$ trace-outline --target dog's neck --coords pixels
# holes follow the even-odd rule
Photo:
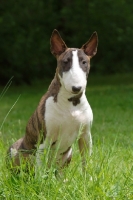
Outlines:
[[[56,73],[55,76],[50,85],[48,89],[47,95],[48,94],[47,96],[49,97],[52,96],[54,97],[54,102],[57,102],[57,97],[61,87],[61,85],[58,77]]]

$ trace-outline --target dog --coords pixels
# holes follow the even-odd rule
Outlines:
[[[85,95],[87,80],[90,68],[90,60],[97,52],[98,41],[98,37],[96,32],[93,33],[88,42],[85,43],[80,49],[76,48],[68,48],[57,30],[55,29],[52,34],[50,41],[51,47],[51,53],[56,57],[57,61],[57,66],[55,75],[46,93],[41,99],[37,108],[29,120],[26,127],[26,132],[24,136],[18,140],[9,148],[8,153],[12,161],[13,169],[21,165],[21,157],[26,163],[33,154],[36,158],[37,171],[39,166],[43,165],[42,158],[44,150],[50,149],[50,156],[48,160],[48,167],[52,166],[51,165],[51,161],[55,155],[55,157],[57,168],[62,168],[66,165],[70,163],[72,155],[72,145],[78,137],[78,141],[79,149],[81,154],[83,171],[85,169],[86,161],[86,154],[87,156],[91,155],[92,150],[92,146],[91,127],[93,119],[93,114],[90,106]],[[82,131],[79,136],[79,130],[82,124]]]

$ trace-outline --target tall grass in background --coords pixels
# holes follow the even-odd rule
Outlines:
[[[54,166],[49,170],[49,174],[47,173],[40,174],[35,178],[31,170],[28,174],[21,170],[19,174],[15,175],[8,170],[5,163],[6,152],[10,144],[23,135],[24,135],[26,123],[36,107],[42,95],[47,89],[48,83],[34,84],[32,87],[28,86],[23,86],[17,87],[11,86],[1,99],[0,102],[0,125],[2,124],[5,116],[9,113],[1,128],[0,153],[0,199],[11,200],[15,200],[19,199],[26,200],[32,200],[36,199],[45,200],[61,199],[66,200],[70,199],[99,200],[118,200],[133,200],[133,127],[132,123],[133,119],[133,84],[132,75],[116,76],[118,75],[110,77],[94,77],[90,76],[88,80],[88,86],[86,92],[89,102],[93,110],[94,115],[94,119],[92,131],[93,143],[93,154],[87,161],[86,172],[84,176],[82,173],[81,160],[76,141],[73,146],[73,158],[68,168],[64,169],[64,178],[57,180],[54,175],[55,170]],[[21,93],[21,96],[15,105],[14,104]],[[43,170],[47,171],[46,167],[44,166]],[[10,108],[14,105],[13,109]]]
[[[0,101],[6,93],[10,86],[12,82],[13,76],[8,82],[2,91],[0,95]],[[13,104],[7,113],[3,120],[2,124],[0,126],[0,132],[2,128],[6,120],[6,119],[13,108],[19,99],[20,98],[20,94],[19,96],[15,102],[14,104],[13,102]]]
[[[2,98],[9,88],[12,82],[13,77],[11,77],[11,78],[7,83],[3,89],[0,94],[0,101]]]

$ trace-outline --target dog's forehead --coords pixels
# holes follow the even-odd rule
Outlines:
[[[72,60],[73,55],[73,51],[77,51],[77,56],[80,58],[87,58],[88,57],[84,52],[82,49],[74,48],[68,48],[65,52],[60,55],[60,59],[63,60],[67,60],[68,59]]]
[[[88,76],[90,65],[89,66],[90,61],[89,57],[86,55],[82,49],[74,48],[69,48],[59,56],[57,60],[58,73],[59,73],[61,77],[63,76],[63,72],[69,72],[69,70],[73,68],[73,69],[77,69],[78,71],[78,67],[82,69],[82,71],[86,73],[87,75]]]

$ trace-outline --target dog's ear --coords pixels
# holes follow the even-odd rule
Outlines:
[[[90,38],[89,41],[84,44],[81,48],[81,50],[82,48],[86,55],[88,55],[89,57],[93,57],[97,52],[98,41],[98,37],[97,32],[94,32]]]
[[[55,28],[54,30],[51,37],[50,41],[51,47],[51,52],[54,56],[58,56],[62,53],[67,49],[67,47],[65,43],[62,39],[59,33]]]

